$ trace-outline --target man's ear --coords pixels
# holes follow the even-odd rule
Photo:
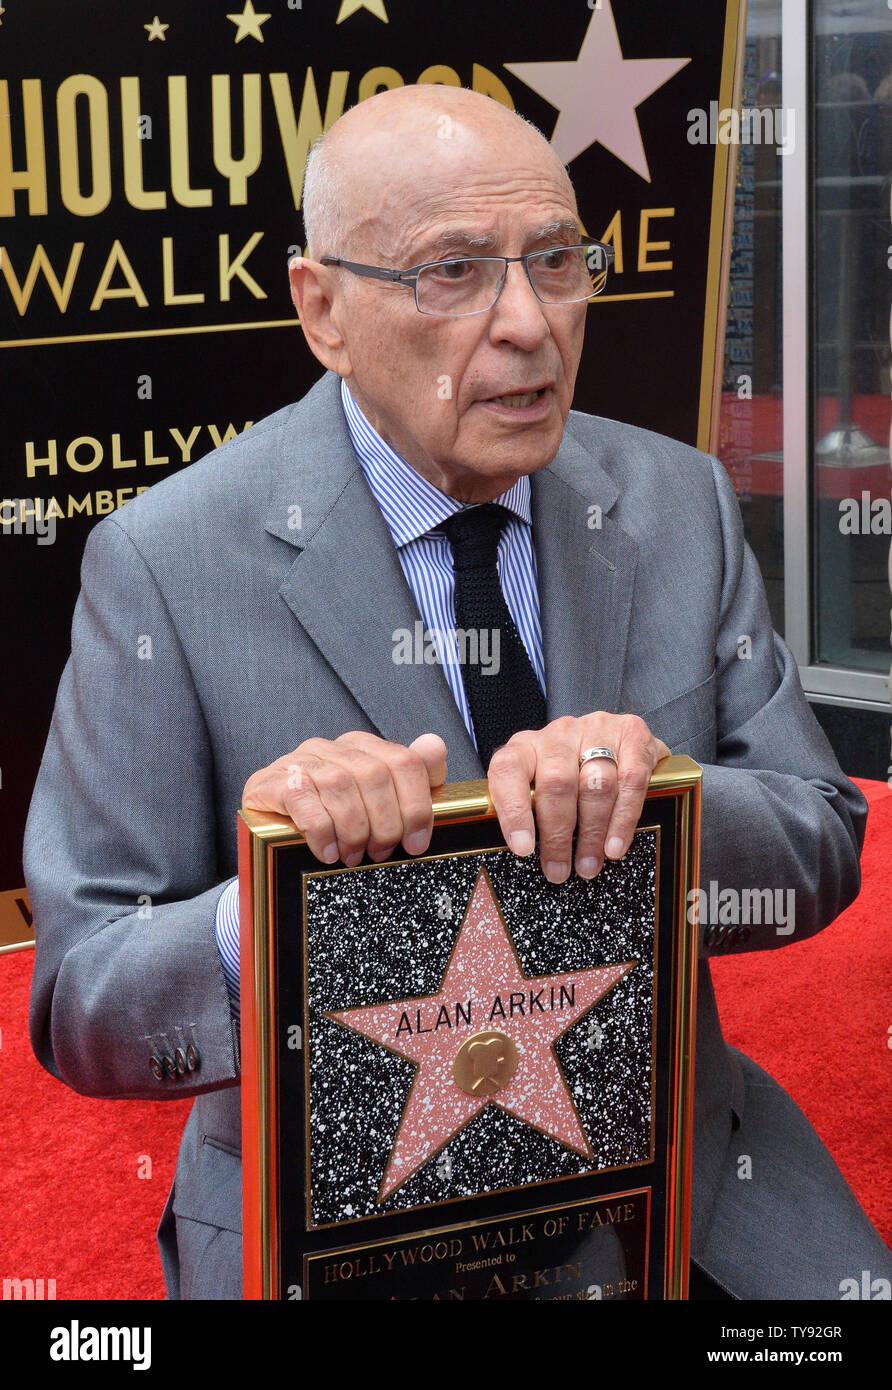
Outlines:
[[[351,375],[352,367],[346,342],[340,327],[340,317],[343,310],[343,297],[338,294],[336,268],[323,266],[318,262],[299,255],[289,260],[289,277],[292,300],[299,316],[301,327],[311,351],[325,367],[345,377]]]

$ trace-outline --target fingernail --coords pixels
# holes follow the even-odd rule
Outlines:
[[[339,849],[336,842],[332,842],[322,849],[321,857],[324,863],[332,863],[339,858]]]
[[[530,831],[513,831],[507,837],[507,842],[509,847],[514,854],[520,856],[526,856],[532,853],[534,846],[534,837]]]
[[[355,851],[344,857],[344,864],[349,867],[354,867],[360,863],[363,857],[363,851]]]
[[[420,830],[413,833],[407,837],[404,843],[404,847],[409,854],[416,855],[421,853],[428,847],[429,841],[429,832],[426,830]]]
[[[579,862],[577,872],[579,876],[586,879],[590,879],[596,876],[600,869],[601,865],[599,859],[592,857],[584,857]]]
[[[608,857],[612,859],[618,859],[622,857],[625,851],[624,841],[616,836],[609,838],[605,846],[605,851]]]
[[[550,881],[555,882],[564,881],[567,877],[569,873],[569,865],[565,862],[551,861],[545,864],[544,869],[546,876]]]

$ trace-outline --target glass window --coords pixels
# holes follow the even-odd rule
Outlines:
[[[890,307],[892,292],[892,11],[869,0],[819,0],[802,11],[801,49],[788,60],[799,65],[810,53],[809,168],[808,172],[810,232],[799,251],[808,272],[808,388],[808,444],[804,445],[808,487],[808,536],[802,535],[801,593],[809,608],[794,646],[802,667],[837,666],[855,674],[888,672],[890,634],[889,552],[892,539],[892,472],[890,468]],[[775,112],[774,124],[760,123],[776,140],[743,139],[737,150],[738,161],[718,453],[735,484],[747,534],[762,569],[775,626],[784,633],[783,283],[781,235],[784,111],[782,103],[781,5],[778,0],[752,0],[748,13],[742,106]],[[794,492],[794,515],[801,504]]]
[[[890,222],[890,174],[892,170],[892,14],[876,5],[818,0],[813,9],[813,123],[812,368],[815,661],[864,670],[889,669],[890,598],[887,573],[892,517],[889,457],[890,407],[890,286],[892,282],[892,226]]]
[[[718,455],[733,481],[743,516],[747,538],[762,568],[775,628],[784,631],[783,433],[782,358],[781,158],[776,137],[781,131],[781,103],[780,4],[775,0],[750,5],[744,63],[742,107],[771,113],[771,117],[740,127],[753,133],[737,147],[737,168]]]

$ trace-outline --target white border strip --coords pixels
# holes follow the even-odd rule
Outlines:
[[[808,274],[809,203],[808,186],[809,153],[807,8],[803,0],[783,0],[781,29],[783,73],[782,101],[785,109],[795,111],[795,147],[782,160],[782,215],[783,477],[785,639],[796,659],[806,691],[811,657],[811,599],[809,573],[808,409],[809,297]]]

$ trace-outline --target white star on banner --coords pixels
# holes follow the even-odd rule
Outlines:
[[[598,142],[650,183],[650,173],[635,109],[691,60],[687,58],[623,59],[610,0],[606,0],[594,11],[576,61],[505,63],[506,68],[560,111],[550,142],[561,160],[567,165],[592,144]]]

